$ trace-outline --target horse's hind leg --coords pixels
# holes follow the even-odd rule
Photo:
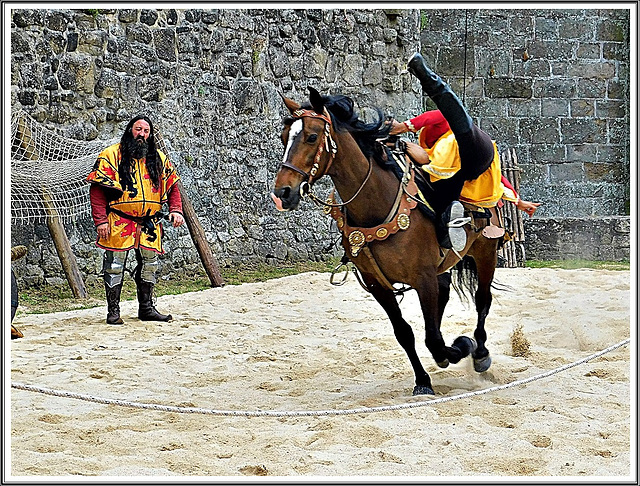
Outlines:
[[[415,386],[413,391],[413,395],[427,394],[435,394],[433,390],[430,377],[423,367],[416,351],[415,344],[415,337],[412,328],[404,319],[394,293],[381,287],[375,283],[369,283],[368,287],[372,295],[383,308],[387,314],[392,324],[395,336],[398,342],[406,352],[414,372],[415,378]]]
[[[489,369],[491,362],[491,358],[488,350],[485,345],[487,338],[485,327],[485,322],[491,306],[492,300],[491,287],[493,280],[497,263],[497,240],[489,240],[481,237],[477,242],[480,250],[473,256],[476,263],[478,278],[478,286],[475,295],[475,300],[478,317],[477,327],[474,334],[477,344],[477,348],[472,354],[474,361],[474,369],[478,372],[483,372]]]

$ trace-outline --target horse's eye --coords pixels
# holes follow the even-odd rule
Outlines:
[[[308,143],[312,143],[316,142],[317,138],[318,138],[317,134],[310,134],[306,141]]]

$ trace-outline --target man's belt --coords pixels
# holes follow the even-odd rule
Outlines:
[[[127,214],[114,208],[109,207],[107,212],[112,212],[117,215],[124,218],[140,224],[142,230],[150,236],[154,241],[157,236],[155,229],[155,223],[163,219],[168,219],[168,215],[159,211],[152,215],[149,214],[152,209],[147,210],[147,215],[140,217]]]

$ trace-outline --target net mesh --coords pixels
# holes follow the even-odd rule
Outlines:
[[[49,216],[57,216],[63,221],[69,221],[84,213],[90,212],[89,187],[85,180],[100,152],[107,146],[116,141],[80,141],[68,138],[55,131],[46,128],[23,111],[12,112],[11,129],[11,210],[12,224],[23,224],[44,223]]]
[[[90,214],[89,184],[85,180],[101,151],[109,145],[119,142],[119,139],[107,140],[82,141],[69,138],[40,124],[24,111],[20,110],[12,113],[11,128],[11,212],[12,224],[26,224],[45,223],[48,217],[57,217],[64,222],[69,222],[83,214]],[[156,130],[156,143],[164,153],[168,154],[160,133]]]

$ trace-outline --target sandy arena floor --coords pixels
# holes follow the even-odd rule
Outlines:
[[[88,481],[108,477],[184,480],[258,480],[279,477],[300,481],[315,479],[439,480],[445,477],[528,480],[552,476],[557,480],[605,478],[624,480],[635,470],[635,351],[635,335],[631,335],[629,271],[534,269],[498,269],[496,280],[513,288],[507,292],[496,292],[487,327],[493,364],[489,371],[478,375],[469,360],[439,370],[423,345],[424,332],[415,293],[408,294],[400,305],[416,334],[419,352],[432,378],[436,397],[412,397],[413,373],[383,311],[351,276],[343,287],[329,285],[329,274],[309,273],[259,283],[225,287],[158,299],[158,310],[174,314],[173,323],[143,323],[136,318],[137,306],[132,300],[122,303],[124,326],[105,325],[106,307],[45,315],[19,315],[14,322],[26,335],[10,343],[11,382],[125,401],[219,410],[280,411],[343,410],[424,402],[508,384],[575,362],[632,337],[632,342],[578,366],[534,382],[463,399],[412,408],[371,413],[290,417],[235,417],[138,409],[54,396],[27,390],[10,389],[11,425],[10,477],[35,480],[37,476],[83,476]],[[472,335],[476,313],[453,296],[442,327],[448,344],[459,334]],[[519,324],[530,345],[530,357],[513,357],[511,335]]]

